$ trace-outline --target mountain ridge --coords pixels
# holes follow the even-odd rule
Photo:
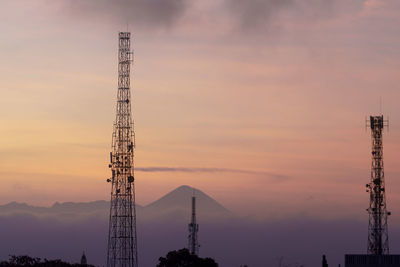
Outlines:
[[[165,219],[170,220],[181,220],[189,218],[191,206],[191,195],[195,194],[197,202],[197,210],[199,215],[205,218],[224,218],[232,214],[227,209],[218,202],[200,190],[186,185],[182,185],[171,191],[154,201],[144,206],[136,204],[137,216],[139,220]],[[93,216],[108,219],[110,205],[108,200],[96,200],[87,202],[56,202],[52,205],[48,207],[38,206],[31,205],[27,203],[13,201],[0,206],[0,216],[4,215],[23,214],[35,215],[39,217],[41,216],[72,220],[81,218],[86,219]]]

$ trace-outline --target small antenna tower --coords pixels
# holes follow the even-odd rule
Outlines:
[[[387,218],[390,213],[386,208],[385,184],[384,177],[383,151],[382,134],[384,127],[388,127],[388,120],[384,120],[383,115],[378,116],[370,116],[370,119],[366,121],[366,126],[371,128],[372,146],[372,153],[371,176],[370,183],[366,185],[367,191],[370,195],[370,202],[369,207],[367,210],[369,214],[368,240],[367,253],[371,255],[380,255],[389,254],[388,231]]]
[[[194,255],[198,255],[199,251],[198,236],[197,236],[199,228],[199,226],[196,222],[196,198],[193,190],[192,203],[192,211],[191,222],[188,226],[189,230],[188,242],[189,252]]]
[[[107,262],[108,267],[138,267],[136,225],[135,191],[134,188],[134,133],[131,109],[130,72],[132,53],[130,49],[130,32],[119,32],[118,71],[118,85],[116,115],[116,119],[114,123],[114,129],[112,137],[112,152],[110,152],[110,165],[112,177],[106,181],[111,183],[111,204],[110,211]]]

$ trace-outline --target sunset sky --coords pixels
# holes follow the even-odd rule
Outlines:
[[[207,193],[237,214],[273,218],[298,215],[332,219],[352,216],[361,220],[367,219],[368,196],[364,185],[369,182],[371,138],[365,127],[365,116],[383,114],[389,118],[390,129],[384,133],[384,151],[388,209],[393,213],[391,220],[400,222],[400,82],[400,2],[396,0],[252,0],[204,0],[200,1],[170,0],[56,0],[2,0],[0,4],[0,205],[13,201],[48,206],[57,201],[90,201],[109,198],[110,190],[106,180],[110,175],[108,164],[116,101],[118,32],[129,30],[133,34],[134,62],[132,87],[136,140],[136,191],[138,204],[146,205],[182,184],[193,186]]]

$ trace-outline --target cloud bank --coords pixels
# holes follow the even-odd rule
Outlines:
[[[169,27],[178,19],[182,16],[187,7],[187,1],[181,0],[99,0],[63,0],[62,9],[67,11],[70,15],[86,19],[100,19],[101,21],[117,23],[124,25],[128,24],[146,28],[165,27]]]
[[[366,0],[345,1],[346,0],[252,0],[248,1],[234,0],[226,0],[225,3],[226,8],[234,23],[238,27],[245,32],[259,32],[274,27],[280,28],[286,26],[292,26],[298,23],[315,23],[319,21],[328,20],[333,18],[342,16],[348,13],[355,14],[363,9],[365,4]]]
[[[283,9],[288,8],[294,5],[294,0],[252,0],[248,1],[236,0],[226,0],[226,6],[231,15],[241,27],[242,29],[246,30],[251,30],[259,27],[266,24],[271,19],[275,16]]]
[[[272,27],[281,28],[289,23],[304,22],[315,22],[319,20],[324,20],[347,13],[359,12],[363,9],[367,0],[356,0],[351,2],[344,0],[249,0],[230,0],[214,1],[204,0],[201,4],[195,1],[171,0],[63,0],[61,6],[62,11],[67,13],[70,17],[91,20],[97,20],[101,23],[117,23],[121,25],[128,25],[134,29],[143,28],[147,30],[163,28],[168,29],[178,27],[189,22],[197,27],[210,27],[203,25],[204,21],[192,22],[201,17],[213,22],[217,29],[221,25],[230,24],[232,29],[248,33],[261,32]]]

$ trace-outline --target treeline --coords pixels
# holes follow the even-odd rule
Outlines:
[[[171,251],[164,257],[160,257],[157,267],[218,267],[218,265],[213,258],[202,258],[190,253],[188,249],[180,249],[182,250]],[[19,266],[28,267],[94,267],[93,265],[83,264],[72,264],[58,259],[56,260],[50,260],[38,258],[33,258],[29,256],[16,256],[12,255],[8,261],[4,261],[0,262],[0,267],[15,267]]]
[[[173,251],[169,252],[166,256],[167,257],[160,257],[159,260],[157,267],[218,267],[218,264],[211,258],[201,258],[194,254],[191,254],[188,249],[180,249],[182,250]]]
[[[0,267],[15,267],[24,266],[29,267],[27,266],[36,267],[95,267],[92,265],[72,264],[58,259],[54,260],[50,260],[38,258],[34,258],[27,256],[16,256],[12,255],[8,261],[4,261],[0,262]]]

